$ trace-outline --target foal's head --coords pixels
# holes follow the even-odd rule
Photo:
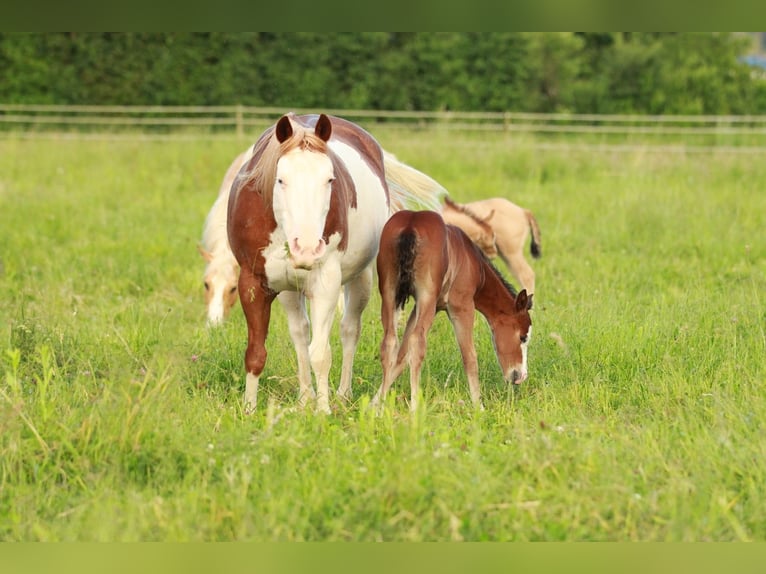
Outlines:
[[[528,296],[525,289],[517,294],[512,309],[499,310],[490,321],[495,351],[505,380],[514,384],[519,384],[527,378],[527,350],[532,331],[531,319],[529,313],[532,306],[532,295]]]
[[[204,278],[205,296],[207,311],[207,325],[214,326],[221,324],[228,315],[232,307],[236,304],[238,297],[238,275],[239,268],[234,257],[220,257],[214,258],[211,254],[198,246],[199,252],[207,262]]]

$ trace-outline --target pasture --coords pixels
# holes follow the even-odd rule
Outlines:
[[[537,146],[535,140],[510,135],[371,130],[385,148],[442,183],[459,202],[502,195],[534,212],[542,231],[542,259],[530,261],[537,275],[528,378],[515,393],[504,385],[484,320],[478,317],[475,331],[485,412],[474,412],[450,322],[440,313],[430,333],[421,382],[423,400],[415,417],[408,412],[409,384],[406,374],[396,382],[380,417],[366,407],[382,376],[378,353],[382,332],[377,287],[364,316],[349,406],[331,400],[330,416],[297,410],[296,361],[281,308],[275,304],[256,413],[243,414],[245,322],[239,306],[220,330],[205,329],[201,259],[195,246],[227,165],[255,139],[108,140],[0,138],[0,541],[766,541],[766,241],[766,162],[763,154],[720,151],[670,152],[639,144],[623,151]],[[330,386],[337,388],[341,358],[336,324]]]

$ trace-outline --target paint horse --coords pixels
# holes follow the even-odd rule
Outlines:
[[[382,149],[372,135],[353,123],[337,117],[287,114],[264,132],[255,145],[252,156],[242,169],[230,192],[227,223],[229,244],[240,267],[238,287],[240,300],[248,326],[248,341],[245,356],[246,377],[245,406],[249,412],[256,407],[259,381],[267,358],[266,342],[272,302],[277,297],[286,309],[289,331],[297,353],[300,406],[316,397],[316,410],[329,413],[329,373],[331,365],[330,333],[336,304],[343,287],[345,306],[341,321],[342,365],[338,396],[350,398],[353,360],[361,329],[361,315],[370,298],[372,279],[372,263],[377,252],[381,230],[390,213],[389,196]],[[311,370],[316,377],[316,394],[312,385]],[[308,316],[305,301],[311,301]]]
[[[238,301],[237,287],[239,274],[239,265],[230,248],[227,235],[227,210],[230,189],[240,169],[252,156],[254,145],[247,150],[238,155],[228,168],[220,187],[217,197],[206,218],[204,224],[201,243],[197,249],[206,261],[204,277],[205,300],[208,326],[219,326],[228,316],[231,309]],[[441,198],[448,193],[443,187],[430,177],[400,161],[392,154],[383,150],[386,183],[389,190],[390,210],[395,211],[405,208],[423,208],[437,210],[441,209]],[[339,313],[343,313],[345,302],[341,294],[338,304]]]
[[[239,275],[239,266],[229,246],[227,234],[227,214],[230,189],[241,168],[252,156],[254,145],[236,157],[227,170],[219,189],[218,195],[205,220],[201,243],[198,247],[199,252],[205,260],[204,283],[208,326],[214,326],[222,323],[238,300],[237,286]]]
[[[531,234],[530,253],[533,258],[539,258],[541,254],[541,236],[539,226],[532,212],[500,197],[476,201],[465,204],[459,204],[445,197],[445,205],[441,212],[446,223],[458,226],[471,238],[490,259],[499,255],[521,286],[531,295],[535,293],[535,273],[523,255],[527,239]]]
[[[401,210],[390,217],[382,231],[377,267],[381,303],[381,319],[384,331],[380,354],[383,371],[383,381],[371,404],[379,405],[408,362],[410,369],[410,410],[416,410],[421,368],[426,350],[426,336],[438,311],[447,311],[459,345],[473,403],[481,409],[477,356],[473,339],[474,311],[478,310],[488,320],[495,350],[505,380],[518,385],[527,378],[527,348],[532,331],[529,312],[533,298],[524,290],[518,293],[507,283],[480,250],[460,228],[446,224],[437,212]],[[411,296],[416,302],[404,329],[401,344],[397,341],[397,315]]]

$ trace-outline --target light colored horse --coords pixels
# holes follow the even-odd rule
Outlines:
[[[237,287],[239,275],[239,265],[230,248],[227,235],[227,209],[230,189],[240,169],[252,156],[254,145],[247,150],[238,155],[228,168],[222,182],[216,199],[205,219],[201,243],[198,250],[206,262],[204,273],[205,303],[208,327],[220,325],[228,316],[231,309],[238,301]],[[389,192],[391,213],[406,208],[420,208],[441,210],[441,198],[447,194],[446,190],[434,180],[421,172],[400,161],[392,154],[383,149],[385,177]],[[338,312],[343,315],[345,303],[342,294],[338,301]]]
[[[231,250],[228,242],[226,221],[230,189],[241,168],[251,157],[254,149],[254,145],[236,157],[227,170],[219,189],[218,195],[205,220],[201,242],[198,246],[198,250],[206,262],[204,277],[205,299],[207,311],[207,324],[211,326],[218,325],[223,322],[238,299],[237,288],[239,273],[239,266]]]
[[[535,293],[535,273],[523,255],[527,239],[531,233],[530,252],[533,258],[541,257],[541,236],[539,226],[532,212],[519,206],[504,198],[498,197],[461,204],[455,202],[447,197],[441,213],[445,222],[460,227],[481,249],[487,257],[493,258],[499,255],[521,286],[531,295]]]
[[[383,228],[377,260],[378,283],[381,296],[381,318],[384,334],[380,349],[384,380],[372,402],[376,405],[383,401],[390,387],[408,363],[410,368],[411,410],[416,410],[421,367],[425,355],[427,334],[438,311],[446,311],[452,323],[462,357],[472,400],[477,407],[481,407],[477,356],[473,339],[475,309],[485,316],[491,329],[496,355],[506,381],[519,385],[527,376],[527,348],[531,332],[530,310],[533,298],[524,290],[518,293],[506,282],[478,247],[459,227],[445,224],[439,214],[432,211],[415,212],[404,210],[393,215]],[[401,345],[397,340],[397,315],[410,297],[416,300],[402,336]]]
[[[316,396],[316,410],[329,413],[329,375],[331,364],[330,334],[336,303],[343,287],[345,295],[345,308],[341,322],[342,364],[338,396],[350,398],[353,361],[361,330],[361,315],[369,300],[372,282],[372,263],[377,252],[380,235],[391,209],[383,152],[374,137],[352,122],[322,114],[299,116],[288,114],[266,130],[256,143],[252,156],[242,169],[230,192],[227,224],[229,243],[240,268],[239,293],[248,328],[248,341],[245,356],[246,380],[245,407],[248,412],[256,408],[259,382],[267,357],[266,341],[272,301],[277,297],[286,310],[289,331],[297,353],[300,406]],[[312,369],[316,379],[316,394],[311,379]]]

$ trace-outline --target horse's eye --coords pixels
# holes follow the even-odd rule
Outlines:
[[[230,289],[230,294],[232,294],[236,292],[237,288],[236,286],[235,286]]]
[[[204,283],[205,290],[209,290],[210,287],[208,282],[206,280]]]
[[[524,335],[520,337],[521,343],[526,343],[528,339],[528,336],[526,335]]]
[[[328,184],[332,184],[335,180],[335,177],[330,177],[328,180]]]
[[[278,178],[277,181],[278,184],[280,185],[284,185],[284,182],[282,178]]]

